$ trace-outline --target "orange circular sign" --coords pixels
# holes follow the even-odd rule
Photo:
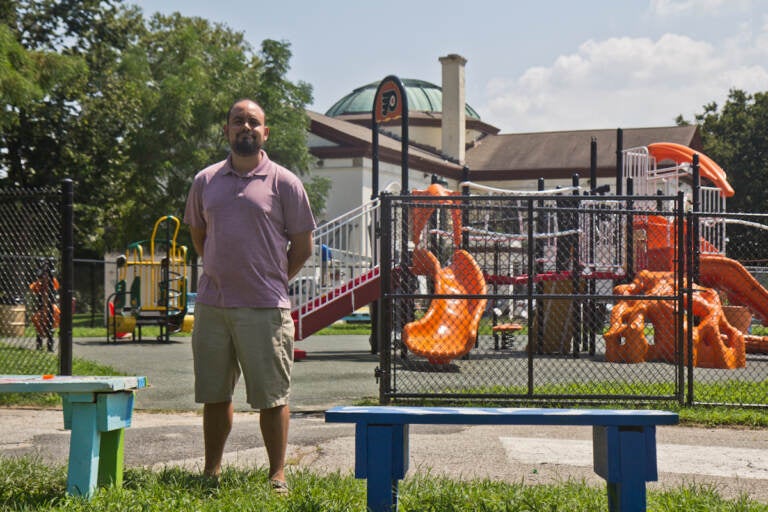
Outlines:
[[[403,108],[400,88],[394,81],[389,80],[382,83],[378,89],[374,104],[374,118],[377,123],[381,123],[397,119],[403,116]]]

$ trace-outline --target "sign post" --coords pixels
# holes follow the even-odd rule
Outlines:
[[[408,175],[408,149],[409,143],[408,120],[408,104],[405,89],[400,79],[392,74],[382,80],[377,89],[372,108],[372,167],[373,171],[372,184],[372,198],[378,196],[379,188],[379,160],[378,156],[379,144],[379,125],[386,122],[401,119],[401,194],[406,196],[409,192]]]

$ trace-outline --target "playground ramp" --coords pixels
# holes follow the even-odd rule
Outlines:
[[[289,283],[289,294],[292,305],[291,311],[295,327],[295,340],[302,340],[359,309],[377,300],[380,295],[380,272],[373,228],[377,223],[380,200],[375,198],[350,211],[323,223],[313,231],[314,250],[304,265],[301,273]]]
[[[295,327],[295,341],[302,340],[346,316],[351,314],[356,310],[377,300],[380,294],[380,270],[377,266],[318,297],[314,298],[292,310],[292,315]]]
[[[702,254],[700,258],[700,280],[702,285],[725,292],[731,304],[744,306],[750,309],[754,315],[759,317],[764,325],[768,325],[768,292],[743,265],[737,261],[721,255]]]
[[[446,298],[435,298],[422,318],[406,324],[403,329],[403,341],[412,353],[426,357],[431,364],[446,364],[467,354],[476,342],[478,325],[486,304],[486,299]],[[413,253],[414,274],[430,276],[434,283],[434,294],[439,295],[486,295],[486,285],[482,271],[473,257],[464,250],[454,251],[452,263],[448,267],[442,268],[436,257],[429,250],[418,248]]]

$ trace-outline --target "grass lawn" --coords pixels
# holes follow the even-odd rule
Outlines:
[[[276,496],[268,489],[266,469],[226,469],[218,486],[213,486],[197,473],[179,468],[169,468],[158,471],[136,468],[126,468],[123,488],[101,489],[90,502],[65,495],[66,467],[48,466],[32,458],[4,458],[0,467],[0,510],[110,511],[149,510],[176,511],[280,511],[357,512],[365,509],[365,482],[346,474],[319,475],[305,470],[292,471],[287,476],[293,492],[286,498]],[[491,480],[456,480],[424,474],[414,474],[400,484],[400,511],[405,512],[499,511],[584,512],[607,510],[605,489],[570,480],[551,485],[528,485]],[[720,496],[715,487],[692,484],[661,492],[648,491],[648,511],[768,512],[768,504],[755,502],[744,496],[732,500]],[[712,426],[735,425],[757,428],[768,426],[768,412],[749,408],[705,407],[670,407],[665,404],[664,409],[678,410],[682,423]],[[370,325],[335,324],[317,334],[370,334]],[[113,369],[76,359],[73,364],[75,374],[118,374]],[[103,328],[92,331],[75,326],[74,337],[105,336]],[[0,395],[0,405],[30,404],[30,395],[18,395],[16,401],[4,401],[9,395]],[[33,400],[32,405],[56,405],[59,397],[51,395]],[[57,365],[55,357],[42,353],[38,357],[49,357],[53,374]],[[9,360],[6,354],[0,354],[0,362]],[[145,336],[157,336],[145,328]],[[739,390],[726,385],[725,389]]]
[[[90,501],[66,496],[66,468],[46,465],[32,457],[2,459],[0,466],[0,510],[113,511],[153,510],[172,511],[311,511],[324,512],[365,510],[365,483],[346,474],[318,475],[305,470],[295,470],[288,475],[293,492],[286,498],[277,497],[269,491],[265,468],[226,469],[219,486],[213,486],[194,472],[178,468],[155,471],[138,468],[126,468],[124,487],[103,489]],[[454,511],[522,511],[603,511],[608,508],[604,488],[570,480],[551,485],[528,485],[491,480],[460,481],[426,474],[414,474],[401,483],[400,510],[404,512],[417,511],[449,512]],[[648,511],[768,511],[768,505],[752,501],[743,496],[737,499],[723,499],[714,487],[689,485],[661,492],[648,492]],[[736,425],[758,428],[768,426],[768,411],[743,408],[677,407],[664,404],[663,408],[677,409],[684,424],[719,425]],[[18,373],[18,366],[32,354],[43,359],[53,374],[57,370],[57,360],[53,355],[0,345],[0,373]],[[0,394],[0,405],[56,406],[60,403],[58,395]],[[116,375],[115,369],[75,358],[73,365],[73,374]],[[330,328],[336,334],[347,333],[368,334],[368,326],[338,324]]]
[[[75,314],[73,320],[73,338],[96,338],[101,337],[105,339],[107,335],[106,328],[101,323],[101,319],[93,321],[89,314]],[[323,329],[314,335],[330,335],[351,334],[370,335],[370,323],[355,324],[337,323]],[[160,334],[159,327],[151,326],[144,326],[141,331],[144,339],[155,339]],[[190,337],[192,333],[180,331],[172,334],[173,337]],[[24,334],[28,337],[34,338],[35,334],[33,329],[31,328]]]
[[[66,470],[62,467],[50,467],[28,458],[4,460],[0,468],[0,510],[71,511],[174,511],[353,512],[365,511],[365,482],[344,474],[335,473],[323,476],[304,470],[288,473],[288,481],[292,491],[289,497],[275,496],[268,487],[266,469],[225,469],[218,486],[213,485],[198,474],[176,468],[155,471],[128,468],[125,472],[123,488],[103,488],[89,501],[65,495]],[[607,510],[606,492],[602,486],[598,487],[571,480],[552,485],[528,485],[488,480],[460,481],[424,474],[407,477],[400,485],[399,511],[404,512],[464,512],[468,511],[531,512],[602,512]],[[648,494],[648,511],[755,512],[768,511],[768,506],[742,497],[733,500],[723,499],[713,487],[699,485],[691,485]]]

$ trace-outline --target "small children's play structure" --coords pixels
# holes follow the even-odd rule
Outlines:
[[[107,299],[108,315],[108,337],[113,341],[129,337],[133,340],[142,340],[142,326],[158,326],[160,330],[158,341],[169,341],[169,334],[182,330],[191,331],[192,320],[187,314],[188,281],[187,274],[187,248],[177,243],[180,226],[179,219],[170,215],[159,218],[155,223],[150,239],[129,244],[124,255],[119,257],[117,263],[118,270],[115,291]]]

